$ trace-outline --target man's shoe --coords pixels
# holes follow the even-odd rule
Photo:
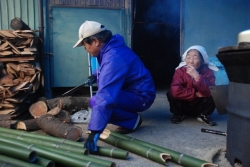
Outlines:
[[[181,123],[184,118],[184,115],[174,115],[170,120],[171,123],[177,124]]]
[[[139,118],[137,126],[133,129],[135,130],[126,129],[128,128],[119,127],[115,129],[115,132],[123,134],[133,133],[132,132],[139,128],[142,123],[142,119],[140,114],[138,114]]]
[[[197,120],[206,124],[207,125],[211,126],[215,126],[217,124],[215,122],[211,120],[209,116],[203,115],[201,113],[201,115],[197,117]]]

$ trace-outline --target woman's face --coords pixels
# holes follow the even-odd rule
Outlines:
[[[186,59],[185,58],[186,65],[191,66],[192,66],[196,69],[201,68],[199,67],[203,64],[203,60],[200,54],[197,50],[193,49],[191,50],[189,50],[187,54]]]

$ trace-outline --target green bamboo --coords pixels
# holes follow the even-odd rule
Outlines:
[[[54,152],[61,153],[61,154],[69,156],[70,154],[73,157],[83,159],[81,160],[89,161],[98,162],[98,164],[105,164],[107,166],[114,166],[114,162],[112,162],[95,158],[94,158],[87,156],[83,156],[83,154],[81,152],[70,149],[71,150],[63,149],[59,149],[61,148],[60,146],[66,144],[62,144],[57,147],[54,148],[54,145],[52,144],[53,146],[46,144],[48,143],[52,143],[48,141],[43,142],[35,139],[30,139],[27,137],[21,137],[17,136],[14,134],[1,133],[0,136],[4,136],[19,140],[23,141],[24,142],[41,146],[46,146],[46,150],[47,149]],[[87,150],[82,148],[82,150]],[[64,147],[64,148],[68,148],[69,147]],[[73,148],[75,147],[74,145]],[[78,146],[77,148],[79,149]],[[70,147],[72,146],[68,146]],[[47,148],[48,147],[50,148]]]
[[[38,156],[37,157],[37,158],[33,163],[46,167],[54,167],[55,165],[56,164],[52,161],[48,159]]]
[[[14,147],[10,144],[6,144],[6,143],[0,141],[0,154],[8,156],[22,160],[30,162],[34,162],[36,160],[37,156],[36,152],[31,150],[26,149],[18,146]]]
[[[101,159],[100,159],[93,157],[85,155],[79,154],[77,154],[73,152],[59,150],[55,150],[50,148],[45,148],[48,150],[52,152],[53,152],[65,155],[69,157],[81,159],[87,161],[89,161],[97,163],[103,165],[107,167],[114,167],[117,165],[113,162],[109,161]]]
[[[7,162],[0,161],[0,167],[20,167],[18,166],[17,166],[13,164],[11,164]]]
[[[123,139],[113,135],[108,135],[104,133],[103,132],[100,136],[100,139],[110,144],[115,146],[129,151],[146,158],[158,163],[165,165],[166,165],[166,161],[171,158],[168,154],[164,153],[161,152],[150,147],[139,145],[130,141]]]
[[[7,143],[5,144],[10,144],[14,145],[11,147],[21,146],[19,147],[27,148],[29,149],[37,152],[37,155],[51,160],[59,163],[60,164],[64,164],[70,166],[78,166],[95,167],[104,167],[104,165],[101,165],[94,162],[89,162],[76,158],[68,157],[64,155],[51,152],[47,150],[43,147],[31,144],[28,144],[22,141],[21,141],[14,139],[13,139],[3,136],[0,137],[0,142]]]
[[[30,143],[48,147],[54,147],[52,148],[67,150],[73,152],[87,154],[87,150],[84,147],[84,143],[72,141],[66,142],[63,143],[60,138],[58,141],[57,138],[53,137],[49,138],[54,140],[46,140],[46,138],[42,137],[42,139],[38,138],[37,137],[36,135],[39,137],[44,135],[37,134],[35,134],[29,135],[30,132],[21,131],[19,130],[15,130],[3,128],[0,127],[0,136],[4,136],[13,138],[24,141]],[[120,159],[127,159],[128,155],[128,151],[123,150],[114,148],[99,147],[99,152],[98,150],[97,155],[105,156]]]
[[[10,165],[13,165],[15,167],[43,167],[40,165],[36,164],[27,162],[14,158],[3,155],[0,154],[0,160],[1,162],[5,162],[7,164],[11,167],[13,167]]]
[[[121,159],[128,159],[128,156],[129,152],[121,149],[111,148],[103,147],[99,147],[97,154],[100,155],[101,155],[114,158]]]
[[[183,166],[188,167],[217,167],[218,165],[199,159],[186,155],[182,153],[178,152],[162,147],[156,145],[131,137],[112,131],[105,129],[103,133],[111,135],[116,136],[125,140],[131,141],[135,143],[153,148],[160,151],[171,155],[171,157],[170,161],[172,161]]]
[[[31,134],[31,132],[27,132],[25,131],[12,129],[0,127],[0,131],[1,133],[4,132],[8,133],[15,134],[21,137],[22,136],[24,136],[37,139],[42,140],[44,140],[54,142],[59,144],[63,143],[69,145],[75,146],[79,146],[77,142],[70,140],[60,138],[52,136],[46,135],[41,134],[32,132]]]
[[[83,154],[88,154],[87,149],[83,148],[83,145],[82,147],[67,145],[63,143],[56,143],[51,141],[45,140],[45,141],[41,139],[26,137],[28,136],[20,136],[17,134],[2,132],[4,133],[0,133],[0,136],[10,137],[11,138],[19,140],[24,141],[27,143],[36,144],[42,146],[50,147],[56,149],[68,150],[69,151],[78,153]]]

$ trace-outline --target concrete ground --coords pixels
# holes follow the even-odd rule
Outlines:
[[[226,136],[219,135],[208,133],[201,132],[201,128],[203,128],[220,131],[226,132],[227,128],[227,115],[219,115],[216,109],[210,118],[217,122],[217,126],[208,126],[203,123],[197,121],[196,118],[186,117],[182,123],[178,124],[174,124],[170,123],[170,119],[172,115],[169,110],[169,105],[165,94],[167,90],[162,89],[157,91],[157,96],[155,101],[151,108],[146,111],[141,113],[143,121],[141,127],[136,131],[132,133],[127,135],[168,149],[185,154],[186,155],[203,160],[214,163],[221,167],[231,167],[230,163],[229,163],[225,157],[226,151]],[[122,160],[100,156],[90,155],[101,159],[105,159],[110,161],[115,162],[117,167],[159,167],[164,165],[151,161],[145,158],[137,155],[130,152],[128,160]],[[87,124],[75,124],[83,129],[83,139],[86,139]],[[99,140],[98,145],[108,147],[115,147],[104,142]],[[172,167],[179,167],[179,165],[170,161],[167,164],[167,166]],[[117,127],[113,125],[108,125],[106,129],[113,130]]]

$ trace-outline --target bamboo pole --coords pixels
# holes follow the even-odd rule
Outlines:
[[[9,162],[4,162],[0,160],[0,167],[21,167],[13,164],[7,163]]]
[[[113,162],[109,161],[101,159],[100,159],[93,157],[88,156],[74,153],[74,152],[63,151],[61,150],[57,150],[49,148],[45,148],[48,150],[56,153],[62,154],[66,156],[74,158],[78,158],[86,161],[91,161],[99,164],[104,165],[107,167],[114,167],[117,165]]]
[[[0,161],[5,163],[8,164],[8,167],[13,167],[10,165],[13,165],[15,167],[43,167],[40,165],[27,162],[14,158],[3,155],[0,154]]]
[[[126,140],[142,145],[150,147],[160,151],[171,155],[171,157],[170,161],[172,161],[183,166],[188,167],[217,167],[218,165],[216,164],[192,157],[169,149],[152,144],[138,139],[114,132],[107,129],[105,129],[103,133],[107,135],[112,135],[120,138]]]
[[[62,143],[70,145],[80,146],[77,143],[77,142],[70,140],[60,138],[47,135],[40,134],[38,133],[34,133],[18,130],[11,129],[7,128],[0,127],[0,132],[4,132],[14,134],[21,136],[24,136],[38,139],[43,140],[54,142],[58,143],[58,144]]]
[[[25,141],[29,143],[46,146],[49,147],[54,147],[54,148],[66,150],[74,152],[83,152],[83,154],[87,154],[87,150],[84,147],[84,143],[72,141],[64,139],[62,139],[50,136],[46,136],[41,134],[33,133],[24,131],[9,129],[0,127],[0,135],[18,139],[19,140]],[[99,152],[98,150],[97,155],[105,156],[120,159],[127,159],[129,152],[124,150],[113,148],[111,148],[99,147]]]
[[[11,137],[9,138],[15,139],[26,142],[27,143],[34,144],[38,145],[52,148],[56,149],[65,150],[81,154],[88,154],[87,149],[83,148],[84,147],[79,147],[68,145],[61,143],[60,144],[53,142],[39,139],[35,138],[26,137],[26,136],[21,137],[15,134],[7,133],[0,133],[0,136]]]
[[[129,151],[146,158],[158,163],[165,165],[166,165],[166,161],[169,159],[171,159],[170,155],[163,152],[161,152],[150,147],[145,146],[137,144],[132,142],[118,137],[110,134],[110,135],[106,133],[102,133],[100,136],[100,139],[110,144],[115,146]]]
[[[28,144],[22,141],[16,140],[17,139],[12,139],[7,137],[1,136],[0,138],[0,142],[2,142],[6,144],[12,144],[12,147],[21,146],[19,147],[27,148],[29,149],[37,152],[37,155],[51,160],[56,162],[60,164],[63,164],[69,166],[78,166],[95,167],[106,167],[103,165],[101,165],[94,162],[90,162],[86,161],[76,158],[68,157],[64,155],[55,153],[50,151],[43,147],[31,144]]]
[[[126,159],[124,160],[128,159],[129,152],[121,149],[111,148],[103,147],[99,147],[98,152],[95,154],[100,155],[110,157],[118,159]]]
[[[55,165],[56,164],[52,161],[48,159],[44,158],[40,156],[37,156],[37,158],[33,163],[46,167],[54,167]]]
[[[13,148],[11,144],[9,144],[0,141],[0,154],[8,156],[22,160],[29,162],[34,162],[36,160],[37,156],[36,152],[31,150],[26,149],[18,146],[14,147]]]

